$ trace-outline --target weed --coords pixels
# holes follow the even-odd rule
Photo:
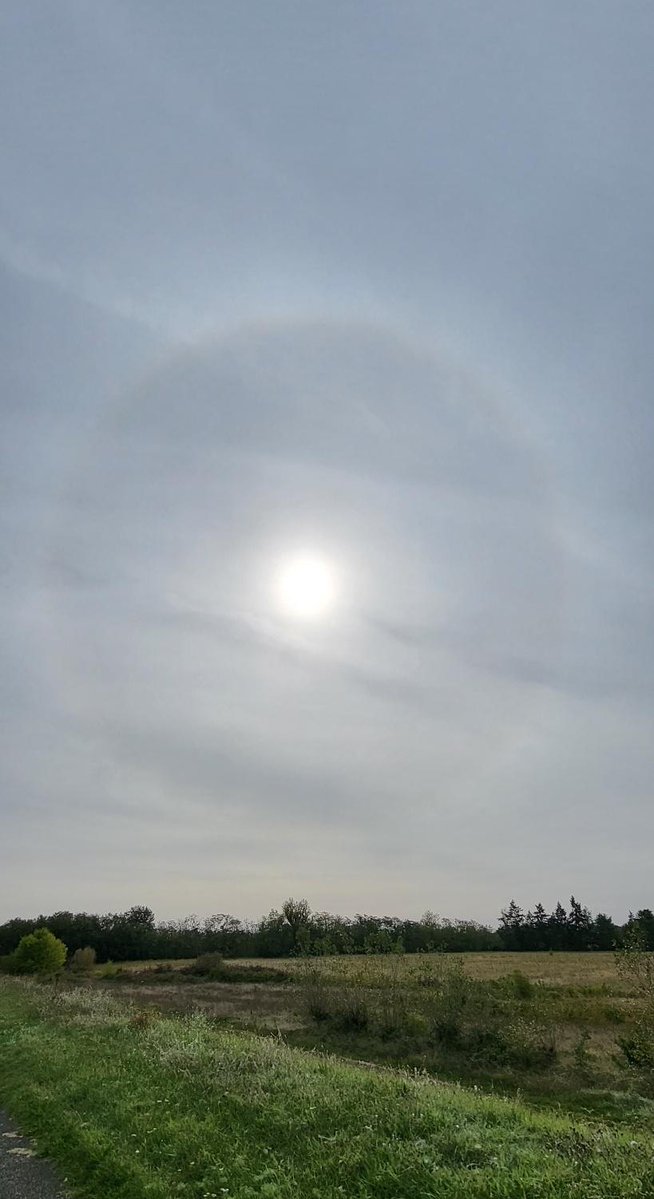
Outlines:
[[[590,1034],[588,1030],[583,1029],[573,1049],[573,1055],[576,1071],[583,1077],[587,1076],[590,1071],[591,1061],[589,1050]]]

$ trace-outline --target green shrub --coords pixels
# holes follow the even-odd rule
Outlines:
[[[362,1032],[368,1028],[370,1021],[370,1012],[367,1004],[356,992],[342,998],[332,1015],[332,1022],[337,1030],[343,1032]]]
[[[64,943],[54,936],[47,928],[43,927],[23,937],[13,955],[15,972],[19,974],[33,974],[44,976],[55,974],[63,967],[67,954],[67,949]]]
[[[654,1070],[654,1031],[642,1023],[629,1034],[619,1038],[617,1042],[623,1056],[624,1064],[639,1071],[648,1072]]]
[[[505,1032],[507,1051],[506,1062],[514,1068],[534,1070],[547,1070],[555,1064],[558,1054],[554,1031],[534,1022],[518,1021],[508,1026]]]
[[[588,1048],[590,1040],[590,1034],[588,1029],[583,1029],[573,1049],[573,1055],[575,1063],[575,1069],[581,1076],[585,1076],[589,1073],[591,1065],[591,1056]]]
[[[98,977],[104,980],[110,980],[118,978],[123,973],[122,968],[110,961],[109,961],[103,965],[98,972]]]
[[[304,991],[305,1009],[312,1020],[319,1024],[330,1024],[335,1031],[356,1033],[365,1031],[371,1023],[371,1011],[365,989],[360,987],[330,987],[314,977]]]
[[[432,1034],[435,1040],[446,1048],[454,1048],[459,1047],[462,1041],[462,1028],[460,1022],[454,1014],[450,1013],[443,1013],[436,1016],[432,1021]]]
[[[330,997],[325,988],[309,988],[305,994],[305,1003],[307,1013],[313,1021],[320,1024],[329,1021],[332,1015],[332,1005],[330,1002]]]
[[[186,968],[189,973],[203,977],[213,981],[224,979],[225,971],[223,956],[219,953],[207,953],[197,957],[195,962]]]
[[[386,1040],[407,1035],[416,1034],[417,1028],[415,1021],[410,1019],[411,1014],[405,997],[392,991],[387,995],[383,996],[375,1015],[375,1026],[382,1039]]]

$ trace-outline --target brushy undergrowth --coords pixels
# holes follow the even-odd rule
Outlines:
[[[475,980],[466,975],[462,962],[445,963],[440,972],[429,975],[429,985],[419,990],[406,988],[400,976],[395,983],[391,977],[383,989],[348,980],[336,986],[309,965],[303,978],[306,1012],[315,1024],[339,1033],[360,1034],[385,1040],[398,1039],[416,1052],[421,1049],[465,1057],[467,1064],[500,1065],[526,1069],[546,1069],[555,1064],[557,1053],[553,1028],[538,1018],[530,1005],[535,989],[532,983],[518,972],[504,979],[493,982]]]
[[[518,1102],[486,1097],[456,1087],[436,1085],[426,1077],[359,1067],[290,1048],[280,1040],[223,1030],[200,1016],[170,1019],[151,1014],[145,1019],[130,1005],[89,989],[59,991],[7,979],[0,981],[0,1100],[62,1167],[80,1199],[209,1199],[223,1195],[236,1199],[497,1199],[614,1199],[654,1194],[654,1166],[650,1141],[642,1135],[584,1125],[563,1117],[529,1111]]]

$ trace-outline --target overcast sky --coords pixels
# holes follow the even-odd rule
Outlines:
[[[320,909],[420,915],[423,910],[493,921],[511,895],[524,905],[576,897],[617,917],[654,902],[652,555],[654,408],[654,158],[654,9],[649,0],[318,0],[111,0],[16,0],[3,6],[0,54],[1,97],[0,300],[2,467],[0,918],[64,908],[110,911],[148,902],[160,917],[224,911],[254,918],[293,893]],[[300,554],[316,555],[334,574],[335,601],[320,619],[298,619],[278,602],[277,575]]]

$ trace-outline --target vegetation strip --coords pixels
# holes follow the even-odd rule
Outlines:
[[[195,916],[157,924],[152,908],[138,904],[122,913],[91,914],[60,911],[33,919],[15,917],[0,925],[0,961],[14,952],[22,938],[42,925],[65,943],[70,954],[91,948],[100,962],[136,960],[194,958],[204,953],[218,952],[227,957],[275,957],[444,952],[563,952],[609,951],[636,940],[642,949],[654,951],[654,914],[651,909],[641,909],[622,926],[602,912],[595,916],[571,895],[569,911],[559,902],[549,914],[539,902],[526,913],[512,900],[501,913],[497,929],[471,920],[449,920],[427,911],[419,920],[360,914],[353,918],[312,910],[307,900],[289,898],[258,921],[244,921],[226,913],[217,913],[202,920]]]
[[[12,979],[0,981],[0,1098],[44,1150],[60,1162],[80,1198],[167,1199],[176,1195],[205,1199],[226,1195],[236,1199],[449,1199],[466,1196],[475,1199],[612,1199],[654,1192],[654,1171],[651,1138],[577,1124],[561,1117],[530,1112],[518,1103],[478,1095],[456,1087],[434,1087],[429,1081],[389,1072],[374,1072],[289,1048],[278,1040],[222,1030],[202,1018],[164,1019],[117,1002],[101,990],[57,990]]]

